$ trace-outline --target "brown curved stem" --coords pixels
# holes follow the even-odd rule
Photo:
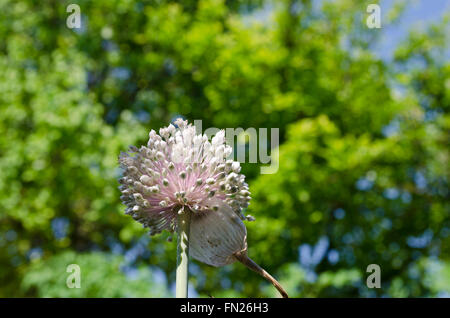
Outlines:
[[[271,275],[262,268],[251,259],[248,256],[246,252],[239,252],[234,254],[234,257],[240,262],[248,268],[253,271],[259,274],[267,280],[272,283],[275,288],[279,291],[283,298],[288,298],[288,294],[287,293],[276,279],[271,276]]]

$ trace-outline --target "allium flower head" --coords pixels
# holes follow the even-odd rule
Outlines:
[[[131,146],[129,153],[121,153],[119,161],[124,171],[123,176],[119,181],[122,194],[121,199],[127,207],[125,212],[150,229],[150,235],[157,234],[164,230],[174,231],[177,226],[177,213],[182,213],[186,208],[193,212],[194,219],[191,231],[195,234],[195,226],[204,222],[207,215],[212,213],[213,218],[220,216],[227,218],[233,218],[237,216],[241,219],[245,219],[241,211],[248,206],[250,199],[250,193],[239,163],[228,158],[233,149],[225,143],[225,132],[221,130],[209,141],[206,135],[197,135],[194,126],[178,118],[174,123],[165,128],[161,128],[158,135],[154,130],[150,131],[148,144],[139,148]],[[195,258],[195,242],[192,242],[193,248],[192,254]],[[245,236],[245,227],[242,223],[241,230]],[[229,215],[232,211],[236,216]]]
[[[242,209],[248,206],[250,199],[250,194],[244,175],[240,174],[240,164],[228,158],[232,151],[231,147],[225,144],[225,132],[220,130],[209,142],[207,135],[196,135],[195,127],[180,119],[160,130],[158,135],[153,129],[149,134],[148,144],[139,148],[131,146],[129,152],[120,154],[119,161],[124,173],[120,180],[121,199],[127,207],[125,212],[149,229],[151,235],[159,233],[164,230],[172,231],[181,230],[178,236],[180,255],[189,255],[183,247],[185,237],[187,246],[193,258],[213,266],[222,266],[238,261],[267,279],[279,290],[283,297],[287,297],[287,293],[274,278],[250,259],[247,254],[247,234],[243,219],[253,220],[251,216],[246,217],[242,216]],[[180,275],[180,295],[184,298],[187,293],[187,261],[183,266],[179,262]]]

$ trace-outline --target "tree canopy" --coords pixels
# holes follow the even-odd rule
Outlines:
[[[68,1],[0,0],[0,207],[0,296],[81,297],[129,297],[170,296],[175,277],[176,245],[167,241],[168,232],[150,238],[144,229],[124,213],[117,182],[120,172],[116,158],[130,145],[145,144],[150,129],[160,129],[179,115],[191,121],[202,120],[203,127],[280,128],[280,145],[271,151],[278,154],[279,170],[273,174],[260,174],[261,163],[243,163],[252,196],[248,211],[257,221],[247,223],[250,256],[280,280],[292,297],[446,296],[450,294],[449,140],[450,78],[449,39],[450,14],[426,28],[415,29],[396,47],[393,60],[383,61],[372,51],[382,32],[365,27],[366,7],[371,1],[314,1],[306,0],[258,1],[203,0],[199,1],[120,0],[76,1],[81,9],[81,30],[66,27]],[[198,296],[233,297],[266,297],[277,296],[268,284],[239,264],[215,268],[193,261],[189,283]],[[78,263],[83,269],[83,289],[71,290],[65,286],[67,264]],[[371,289],[366,286],[367,265],[378,264],[381,269],[381,289]],[[401,6],[395,6],[390,13],[393,25],[401,11]]]

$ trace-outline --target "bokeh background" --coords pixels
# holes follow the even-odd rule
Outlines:
[[[203,120],[203,127],[280,128],[279,166],[277,174],[260,175],[260,164],[243,164],[253,196],[248,212],[257,218],[248,224],[249,256],[279,279],[292,297],[450,297],[449,139],[450,117],[449,8],[444,1],[381,1],[382,29],[368,29],[366,6],[377,1],[238,0],[165,1],[159,0],[137,1],[126,0],[66,1],[0,0],[0,297],[173,297],[176,256],[175,242],[167,242],[168,232],[152,238],[126,214],[119,200],[117,156],[121,150],[146,142],[149,129],[158,129],[177,117]],[[276,297],[275,289],[238,263],[217,269],[192,260],[190,268],[190,295],[202,297]],[[66,6],[76,2],[82,10],[82,29],[71,29],[66,27]],[[66,267],[73,262],[81,266],[81,289],[66,288]],[[367,265],[381,265],[381,289],[371,289],[366,287]]]

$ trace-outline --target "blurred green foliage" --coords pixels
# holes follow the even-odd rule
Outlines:
[[[249,211],[257,220],[248,224],[249,256],[279,278],[293,297],[448,296],[450,283],[450,213],[448,189],[450,108],[449,15],[427,29],[416,30],[396,48],[394,61],[381,61],[371,50],[381,33],[365,26],[365,8],[370,1],[321,1],[320,5],[307,0],[253,1],[204,0],[200,1],[75,1],[81,6],[82,28],[76,31],[66,28],[66,6],[74,1],[0,0],[0,211],[0,297],[134,297],[167,296],[173,287],[176,249],[166,233],[150,239],[135,221],[124,215],[116,180],[119,175],[117,155],[131,144],[145,143],[148,131],[166,125],[177,116],[202,120],[203,127],[280,128],[280,147],[272,151],[279,154],[279,172],[260,176],[260,164],[243,164],[253,196]],[[229,297],[276,296],[272,288],[240,264],[218,269],[192,261],[190,283],[200,296]],[[65,284],[67,265],[75,263],[82,267],[82,289],[68,289]],[[366,288],[366,266],[373,263],[382,266],[381,289]],[[404,6],[397,5],[388,16],[393,24]]]
[[[61,253],[56,256],[51,257],[44,262],[37,262],[32,264],[25,275],[21,286],[23,291],[29,294],[41,297],[168,297],[169,293],[163,288],[157,286],[152,282],[154,279],[148,269],[141,268],[132,273],[127,276],[120,272],[119,268],[123,261],[123,257],[108,254],[100,252],[92,252],[88,254],[78,253],[72,251]],[[59,270],[55,272],[55,269],[62,269],[71,264],[77,264],[80,268],[80,288],[68,288],[66,282],[72,272],[69,267],[69,272]]]

